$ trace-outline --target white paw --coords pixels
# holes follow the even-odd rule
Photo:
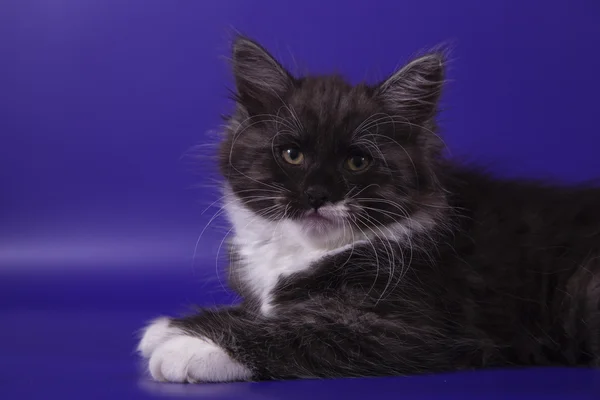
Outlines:
[[[250,370],[230,357],[224,350],[209,339],[190,336],[176,328],[169,327],[169,319],[162,318],[155,321],[146,329],[138,348],[141,354],[149,360],[148,368],[151,375],[155,380],[171,382],[221,382],[249,380],[252,375]]]
[[[171,327],[169,325],[171,320],[167,317],[162,317],[154,320],[146,326],[137,348],[138,352],[145,358],[149,358],[154,350],[168,339],[177,335],[182,335],[183,333],[180,329]]]

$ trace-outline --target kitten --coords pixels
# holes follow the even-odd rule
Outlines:
[[[225,208],[232,225],[230,284],[245,299],[239,306],[203,310],[189,317],[157,319],[146,328],[138,348],[155,380],[177,382],[210,382],[327,377],[379,376],[519,365],[572,365],[600,366],[600,188],[585,187],[555,187],[537,183],[497,179],[444,159],[434,120],[444,77],[444,54],[434,53],[415,59],[379,85],[351,85],[338,76],[293,77],[261,45],[240,36],[233,45],[233,63],[237,92],[237,107],[230,119],[220,151],[220,167],[225,180]]]

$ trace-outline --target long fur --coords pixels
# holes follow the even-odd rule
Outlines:
[[[147,330],[139,349],[150,362],[152,375],[160,380],[189,382],[396,375],[489,367],[536,365],[600,366],[600,187],[568,186],[499,179],[442,157],[442,142],[435,130],[435,117],[444,75],[444,57],[440,52],[415,59],[379,85],[351,85],[338,76],[293,77],[259,45],[246,38],[237,38],[233,59],[238,101],[220,150],[220,167],[225,180],[225,206],[234,231],[231,245],[230,286],[245,298],[240,306],[202,310],[188,317],[159,320]],[[357,154],[371,163],[363,172],[348,171],[345,162]],[[301,150],[304,158],[299,166],[288,163],[281,155],[290,147]],[[317,187],[326,203],[314,212],[308,189]]]

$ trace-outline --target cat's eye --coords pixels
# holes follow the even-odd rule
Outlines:
[[[370,159],[366,156],[358,154],[359,155],[353,155],[349,157],[346,161],[346,166],[350,171],[357,172],[365,170],[370,164]]]
[[[291,148],[284,149],[282,152],[282,156],[285,161],[290,164],[294,165],[298,165],[302,163],[304,159],[304,155],[303,154],[298,148],[290,147]]]

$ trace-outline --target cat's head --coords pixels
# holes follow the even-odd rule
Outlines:
[[[292,221],[300,228],[317,237],[342,231],[362,234],[395,224],[404,224],[433,211],[443,194],[436,180],[436,162],[442,147],[435,130],[434,120],[444,77],[444,56],[437,52],[427,54],[412,61],[381,83],[352,85],[337,75],[294,77],[260,45],[241,36],[234,42],[232,59],[236,86],[236,111],[229,119],[226,135],[220,150],[220,167],[232,194],[239,204],[254,215],[273,221]]]

